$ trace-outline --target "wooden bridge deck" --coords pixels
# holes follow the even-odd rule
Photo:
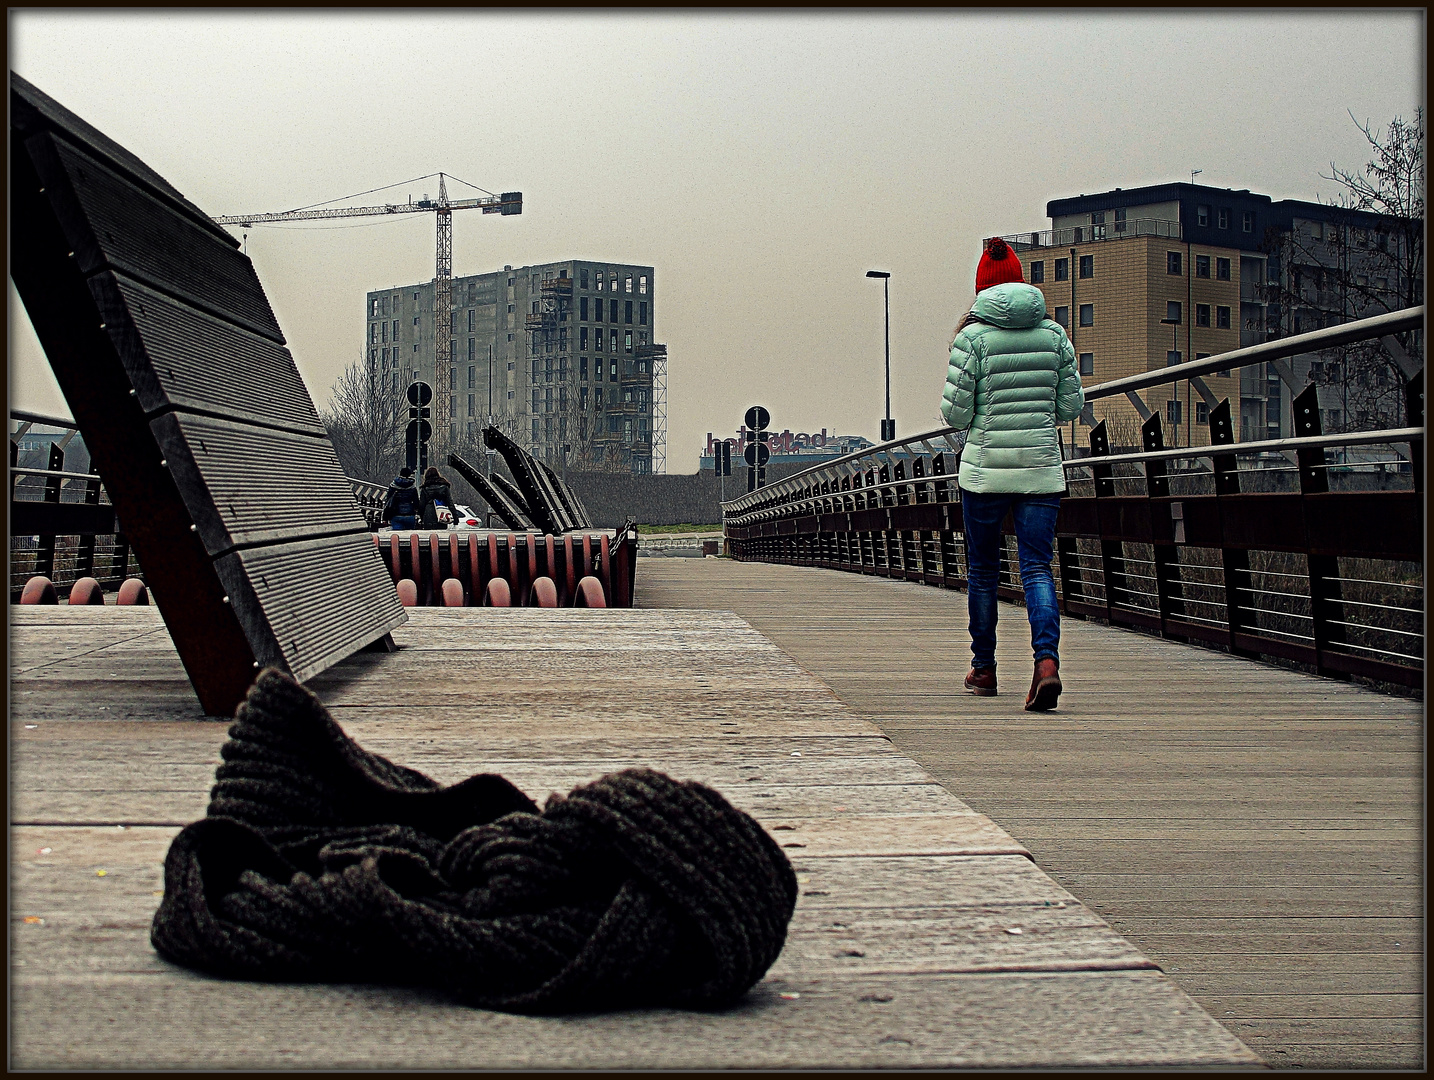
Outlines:
[[[970,660],[965,594],[908,583],[827,570],[730,561],[668,558],[644,560],[638,574],[640,606],[732,609],[770,638],[951,791],[1015,836],[1053,877],[1152,959],[1210,1013],[1272,1065],[1312,1068],[1417,1068],[1423,1066],[1422,703],[1080,620],[1063,622],[1061,708],[1046,717],[1021,711],[1032,671],[1024,609],[1001,604],[998,658],[1002,692],[995,698],[970,698],[959,686]]]
[[[479,770],[497,770],[540,799],[617,768],[639,763],[710,783],[759,818],[790,851],[802,889],[785,952],[741,1006],[718,1014],[658,1010],[560,1018],[522,1017],[468,1009],[430,993],[379,987],[233,983],[202,977],[160,961],[147,942],[167,845],[179,827],[203,814],[226,724],[205,719],[154,609],[11,608],[12,921],[10,1066],[21,1068],[684,1068],[1257,1065],[1259,1060],[1126,941],[1033,863],[1020,843],[964,803],[759,633],[730,612],[654,610],[573,611],[413,610],[395,655],[358,655],[310,682],[360,744],[450,783]],[[687,560],[699,578],[648,559],[650,600],[705,582],[756,580],[748,569]]]

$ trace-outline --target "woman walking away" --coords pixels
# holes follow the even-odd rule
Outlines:
[[[997,693],[995,648],[1002,520],[1009,510],[1015,527],[1021,576],[1032,637],[1034,672],[1025,707],[1029,712],[1054,709],[1062,689],[1059,673],[1059,615],[1050,563],[1059,501],[1066,486],[1056,425],[1078,418],[1085,402],[1074,351],[1062,327],[1047,318],[1042,291],[1024,282],[1020,261],[1001,238],[989,240],[977,266],[975,303],[961,321],[952,344],[941,414],[953,428],[968,431],[958,475],[968,561],[968,598],[973,665],[964,686],[971,693],[988,697]]]
[[[422,527],[430,529],[448,529],[454,520],[452,495],[449,484],[436,467],[430,466],[424,474],[422,486],[420,490]]]

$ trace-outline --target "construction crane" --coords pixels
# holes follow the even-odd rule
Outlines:
[[[308,208],[282,212],[217,216],[212,219],[219,224],[246,227],[261,224],[309,220],[427,212],[436,214],[437,246],[435,278],[434,429],[441,444],[447,443],[450,423],[449,400],[453,387],[452,364],[452,211],[479,208],[486,214],[516,215],[522,213],[522,192],[508,192],[484,198],[449,200],[444,173],[438,173],[438,198],[432,201],[426,196],[417,202],[341,208]]]

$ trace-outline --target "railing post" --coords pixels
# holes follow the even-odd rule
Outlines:
[[[53,534],[38,537],[34,574],[52,579],[56,576],[54,566],[57,537]],[[46,481],[42,501],[49,503],[58,503],[60,499],[62,481],[57,477],[48,477]],[[65,452],[58,444],[51,443],[47,468],[52,471],[60,471],[64,469]]]
[[[76,578],[93,575],[96,538],[95,533],[81,534],[76,557]],[[84,503],[90,505],[97,505],[99,500],[100,484],[95,466],[91,461],[90,473],[97,478],[85,482]]]
[[[1410,427],[1424,427],[1424,372],[1422,368],[1406,384],[1406,425]],[[1423,438],[1410,440],[1410,456],[1413,487],[1416,492],[1423,492]]]
[[[1229,546],[1225,536],[1226,504],[1222,501],[1224,497],[1240,493],[1237,455],[1233,454],[1213,455],[1212,462],[1220,525],[1220,547],[1222,578],[1225,598],[1228,645],[1231,654],[1254,658],[1259,653],[1237,646],[1236,636],[1251,625],[1251,611],[1243,590],[1250,587],[1249,556],[1245,548],[1234,549]],[[1230,402],[1227,397],[1210,411],[1211,444],[1216,445],[1230,445],[1235,442]]]
[[[1100,545],[1103,589],[1108,622],[1114,624],[1113,613],[1116,592],[1124,588],[1123,574],[1116,567],[1121,564],[1123,554],[1120,541],[1106,539],[1103,516],[1099,499],[1114,496],[1112,466],[1092,463],[1091,467],[1094,480],[1097,520],[1100,532]],[[1110,448],[1106,423],[1103,419],[1091,429],[1089,439],[1092,458],[1109,456]]]
[[[1337,555],[1309,552],[1306,539],[1310,607],[1317,673],[1332,676],[1337,674],[1326,666],[1324,655],[1330,644],[1343,639],[1342,629],[1333,620],[1339,619],[1342,608]],[[1328,471],[1325,467],[1325,451],[1321,448],[1296,450],[1302,496],[1325,493],[1329,490]],[[1298,437],[1313,437],[1322,434],[1315,384],[1311,384],[1292,401],[1295,432]],[[1308,521],[1309,513],[1307,508],[1304,515]]]
[[[1154,504],[1148,501],[1146,507],[1151,535],[1156,596],[1162,638],[1169,636],[1167,621],[1170,615],[1183,613],[1183,605],[1174,594],[1180,581],[1177,548],[1172,544],[1162,544],[1157,540],[1166,524],[1162,521],[1157,524]],[[1166,461],[1162,460],[1145,461],[1145,472],[1147,500],[1159,497],[1166,497],[1170,495]],[[1145,452],[1156,452],[1164,449],[1162,424],[1158,413],[1153,413],[1142,426],[1142,445]]]

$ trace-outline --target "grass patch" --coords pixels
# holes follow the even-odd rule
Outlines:
[[[635,526],[639,534],[699,533],[704,532],[721,533],[723,526],[719,524],[701,524],[683,523],[671,525],[659,525],[639,524]]]

